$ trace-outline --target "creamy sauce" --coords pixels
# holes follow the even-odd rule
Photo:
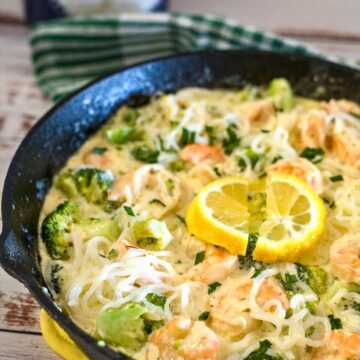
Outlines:
[[[83,183],[66,183],[58,177],[45,199],[39,224],[40,233],[44,219],[61,204],[69,200],[77,204],[81,218],[73,220],[62,235],[69,246],[62,256],[51,255],[43,240],[39,239],[43,274],[58,304],[80,327],[106,341],[108,345],[141,359],[244,359],[253,352],[259,351],[259,345],[268,346],[266,354],[284,359],[314,359],[323,351],[329,351],[325,342],[332,330],[328,315],[341,320],[344,331],[352,333],[360,332],[360,312],[350,307],[359,301],[359,296],[338,273],[331,273],[330,248],[335,241],[349,234],[357,238],[360,246],[360,144],[360,131],[353,113],[360,114],[357,104],[342,101],[323,103],[298,98],[290,110],[278,111],[278,99],[255,87],[240,91],[191,89],[180,90],[177,94],[160,96],[136,111],[122,107],[109,122],[85,143],[69,160],[61,174],[72,172],[71,182],[79,169],[96,168],[110,175],[112,184],[105,192],[105,198],[97,191],[95,202]],[[299,260],[303,265],[320,267],[306,268],[308,272],[325,273],[324,291],[319,293],[294,263],[257,264],[245,265],[234,255],[199,240],[189,232],[184,221],[186,210],[196,194],[208,183],[227,176],[240,175],[254,180],[265,176],[280,159],[289,159],[291,167],[305,148],[323,148],[319,162],[308,156],[309,168],[299,177],[311,176],[322,186],[315,189],[326,204],[327,212],[325,230],[319,243]],[[102,322],[101,314],[126,308],[127,304],[136,304],[146,310],[140,321],[151,327],[130,339],[114,334]],[[83,226],[85,217],[88,225],[94,218],[115,223],[114,238],[98,236]],[[193,143],[210,146],[211,156],[204,155],[204,149],[186,156],[184,149]],[[345,294],[346,304],[333,300],[337,293],[328,293],[333,282]],[[149,294],[159,297],[149,302]],[[351,283],[359,283],[355,275]],[[333,130],[334,124],[342,130]],[[350,139],[354,143],[347,149]]]

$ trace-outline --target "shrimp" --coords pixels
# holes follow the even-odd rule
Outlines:
[[[333,330],[331,334],[325,345],[317,349],[312,352],[311,360],[360,360],[360,334],[355,333],[351,333],[343,330]]]
[[[110,157],[106,154],[96,154],[91,152],[86,155],[85,154],[84,160],[85,164],[102,170],[106,170],[111,169],[111,167],[113,163]]]
[[[170,172],[166,170],[160,165],[145,165],[135,170],[133,170],[116,180],[109,192],[109,199],[115,201],[127,201],[134,204],[141,204],[143,210],[151,212],[155,217],[159,218],[175,208],[180,203],[181,197],[181,185],[179,179]]]
[[[342,280],[349,282],[360,283],[360,235],[348,234],[337,240],[333,243],[330,249],[330,267],[333,274]]]
[[[202,262],[190,268],[188,272],[184,276],[185,280],[196,281],[201,282],[205,284],[210,284],[214,282],[221,281],[225,279],[238,268],[238,262],[237,257],[228,253],[225,249],[221,248],[217,248],[211,245],[208,245],[205,250],[205,260]]]
[[[149,338],[149,344],[145,358],[148,360],[156,359],[161,360],[214,360],[218,358],[221,350],[221,343],[216,334],[201,321],[196,321],[192,324],[190,318],[176,317],[161,328],[153,332]]]
[[[275,109],[273,104],[271,100],[267,99],[257,100],[247,102],[240,106],[240,110],[243,116],[253,123],[262,125],[265,122],[273,115],[275,114]]]
[[[355,103],[351,101],[343,99],[339,100],[331,100],[328,102],[323,102],[321,103],[321,107],[326,111],[330,113],[339,112],[344,112],[351,113],[360,114],[360,106]]]
[[[322,175],[320,171],[316,166],[306,159],[298,157],[298,158],[281,160],[276,163],[267,167],[267,174],[275,173],[279,173],[290,174],[295,176],[299,178],[305,182],[315,190],[315,192],[320,193],[323,191],[323,186]]]
[[[326,132],[326,126],[324,116],[322,112],[316,110],[312,110],[306,117],[304,117],[300,124],[300,148],[303,149],[307,147],[312,148],[325,148]]]
[[[206,144],[190,144],[185,147],[180,151],[179,155],[182,160],[189,162],[195,165],[202,162],[210,162],[215,164],[220,162],[224,162],[225,158],[220,145],[213,146]]]
[[[329,140],[328,145],[329,149],[335,154],[336,154],[340,161],[351,166],[356,164],[356,163],[360,158],[360,139],[356,136],[349,132],[343,132],[332,135]]]
[[[352,125],[347,123],[346,119],[341,119],[345,128],[341,131],[338,130],[334,123],[334,121],[326,123],[324,113],[314,110],[309,113],[300,124],[300,149],[308,148],[323,148],[346,164],[353,166],[360,158],[360,138],[351,132]]]
[[[253,284],[253,280],[245,276],[240,276],[235,278],[229,278],[214,292],[209,301],[210,305],[211,323],[212,328],[226,338],[233,340],[239,339],[247,333],[255,329],[259,322],[250,315],[249,308],[249,294]],[[289,301],[283,289],[276,281],[271,278],[267,278],[263,282],[257,295],[257,304],[266,311],[274,312],[276,309],[276,305],[267,306],[269,300],[278,300],[285,311],[289,308]]]

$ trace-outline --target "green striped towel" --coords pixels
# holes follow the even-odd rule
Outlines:
[[[260,31],[252,27],[242,25],[235,21],[211,15],[189,15],[174,13],[157,13],[151,14],[129,13],[112,16],[103,16],[68,18],[38,24],[33,30],[31,38],[32,56],[35,74],[39,85],[43,92],[55,101],[72,92],[96,77],[131,64],[145,60],[180,52],[214,49],[242,48],[246,47],[315,55],[337,62],[346,62],[338,57],[326,56],[315,49],[271,34]],[[347,63],[352,66],[357,65]]]

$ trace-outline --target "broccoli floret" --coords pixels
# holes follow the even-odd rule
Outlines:
[[[103,204],[107,197],[107,191],[112,185],[114,178],[110,171],[104,171],[94,168],[80,168],[80,169],[64,172],[58,177],[55,184],[57,188],[64,192],[70,199],[79,195],[84,196],[88,202],[96,204]]]
[[[147,163],[156,163],[160,154],[160,152],[151,148],[147,145],[144,144],[136,147],[131,150],[131,153],[133,157],[137,160]]]
[[[288,81],[284,78],[274,78],[270,83],[268,89],[268,95],[274,98],[275,106],[280,110],[287,111],[292,109],[294,105],[294,101],[292,88]]]
[[[110,219],[85,218],[81,218],[78,223],[74,224],[81,233],[84,240],[89,239],[95,236],[103,236],[110,240],[116,240],[120,234],[120,229],[118,225],[114,220]]]
[[[133,229],[133,233],[134,241],[140,246],[149,250],[162,250],[167,247],[172,238],[171,234],[167,228],[165,222],[154,219],[147,219],[149,220],[135,222]]]
[[[327,290],[327,274],[324,270],[319,267],[315,266],[305,266],[300,264],[296,264],[298,276],[300,280],[301,280],[308,284],[311,289],[318,295],[325,293]]]
[[[103,340],[117,346],[134,351],[138,350],[141,346],[146,341],[147,337],[143,315],[147,313],[146,307],[136,304],[129,303],[120,309],[116,310],[108,310],[100,314],[97,319],[96,328],[97,332]]]
[[[70,226],[77,220],[75,220],[79,215],[78,206],[73,202],[67,201],[58,206],[54,211],[47,215],[42,224],[41,231],[42,238],[49,254],[54,259],[66,260],[69,258],[68,249],[70,245],[65,235],[70,231]]]
[[[109,128],[106,130],[106,136],[109,141],[113,144],[117,145],[121,145],[127,142],[132,141],[141,140],[143,137],[143,132],[137,130],[133,127],[129,126],[124,126],[120,127],[118,126],[114,126]]]
[[[106,219],[92,219],[86,218],[80,215],[78,205],[72,201],[67,201],[58,206],[54,211],[47,215],[42,224],[41,229],[41,235],[49,255],[53,259],[67,260],[69,257],[68,251],[71,244],[67,238],[67,233],[69,233],[72,226],[77,226],[83,233],[84,240],[97,235],[106,237],[113,241],[120,235],[120,229],[114,220]]]

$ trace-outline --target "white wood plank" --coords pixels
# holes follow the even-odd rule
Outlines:
[[[40,334],[39,319],[40,306],[21,283],[11,277],[0,267],[0,330],[7,330],[27,332],[36,333]]]
[[[29,335],[21,334],[17,333],[5,332],[0,331],[0,360],[15,360],[13,359],[31,360],[37,359],[44,360],[58,360],[61,358],[53,352],[47,345],[41,335]]]

